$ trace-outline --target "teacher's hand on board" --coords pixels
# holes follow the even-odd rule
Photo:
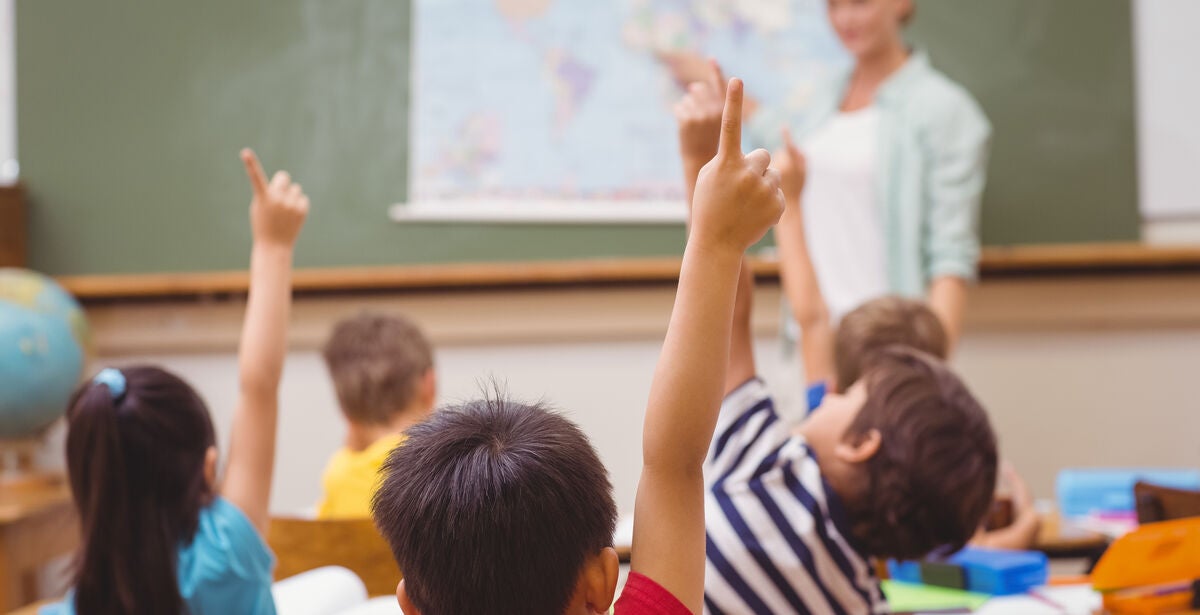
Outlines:
[[[784,129],[782,134],[783,146],[772,156],[772,167],[779,173],[781,180],[781,187],[788,207],[798,206],[806,180],[807,170],[805,157],[796,145],[788,129]]]
[[[686,88],[693,82],[702,81],[708,78],[710,61],[699,54],[689,51],[676,51],[660,50],[655,53],[656,57],[663,63],[680,88]]]
[[[241,155],[252,188],[251,219],[252,232],[255,242],[292,248],[306,219],[310,204],[300,185],[294,182],[286,171],[277,171],[269,182],[255,153],[248,148],[242,150]]]
[[[706,77],[702,80],[691,83],[682,99],[675,105],[674,110],[678,125],[680,150],[685,165],[697,168],[711,160],[717,153],[721,132],[721,124],[726,95],[726,81],[718,64],[714,61],[708,61]]]
[[[716,154],[700,171],[693,200],[692,231],[689,240],[704,244],[703,249],[726,250],[732,248],[740,254],[760,239],[779,219],[784,209],[784,203],[779,174],[770,168],[771,156],[766,150],[759,149],[743,156],[741,142],[743,95],[743,83],[733,78],[726,88],[726,99],[718,133],[718,146]]]

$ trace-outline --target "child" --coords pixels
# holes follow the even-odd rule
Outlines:
[[[42,614],[188,613],[192,615],[235,613],[274,614],[271,592],[273,557],[262,540],[268,524],[268,504],[274,466],[278,393],[285,350],[293,247],[310,205],[306,196],[284,171],[268,182],[254,154],[246,149],[241,154],[253,188],[251,219],[254,240],[251,259],[251,286],[239,356],[241,388],[224,481],[217,483],[217,449],[210,414],[197,393],[180,378],[156,367],[107,368],[76,392],[69,407],[66,453],[70,485],[81,522],[82,546],[76,561],[74,587],[65,602],[42,610]]]
[[[805,161],[786,129],[783,134],[784,148],[775,154],[774,161],[781,174],[789,205],[774,231],[781,257],[783,288],[802,331],[800,344],[807,384],[807,402],[809,413],[820,406],[827,391],[844,393],[843,385],[858,382],[868,357],[891,345],[906,346],[945,360],[950,352],[949,338],[941,320],[925,302],[896,296],[886,296],[871,300],[846,314],[834,330],[808,251],[800,197],[805,179]],[[1012,549],[1028,549],[1033,545],[1040,528],[1040,517],[1025,481],[1010,464],[1003,464],[1001,474],[1013,490],[1014,522],[1008,527],[987,532],[982,527],[971,541],[976,546]]]
[[[403,432],[409,427],[424,420],[432,410],[436,394],[436,383],[431,346],[418,327],[403,317],[364,313],[338,322],[324,349],[323,355],[337,393],[341,410],[348,424],[345,446],[330,459],[323,476],[324,497],[318,508],[319,519],[370,517],[370,499],[378,483],[378,472],[388,454],[403,441]]]
[[[839,382],[845,394],[828,394],[819,410],[795,432],[780,420],[764,384],[755,375],[749,320],[753,283],[749,269],[744,267],[739,285],[725,400],[705,469],[708,562],[704,602],[707,613],[864,613],[888,611],[870,564],[870,557],[918,558],[938,548],[960,549],[972,536],[990,506],[996,471],[996,442],[985,413],[958,379],[935,358],[907,348],[889,347],[866,355],[857,371]],[[676,110],[680,125],[680,143],[689,185],[700,161],[712,155],[711,138],[723,110],[713,90],[720,77],[714,66],[714,79],[693,85]],[[787,209],[779,224],[796,215],[801,176],[796,165],[779,165]]]
[[[453,615],[469,613],[542,615],[607,613],[618,578],[617,554],[611,547],[616,511],[607,474],[585,436],[571,422],[539,405],[528,406],[492,398],[441,411],[409,431],[407,444],[395,450],[385,465],[383,482],[373,501],[373,515],[405,574],[396,592],[405,615]],[[647,613],[674,615],[700,611],[703,600],[704,566],[703,460],[715,425],[727,360],[735,291],[742,254],[777,220],[783,206],[776,174],[768,170],[770,155],[761,149],[743,157],[740,149],[742,84],[735,79],[727,86],[728,114],[719,138],[718,155],[702,171],[695,191],[693,223],[684,256],[677,297],[650,394],[643,436],[643,470],[638,489],[630,577],[614,612],[620,615]]]

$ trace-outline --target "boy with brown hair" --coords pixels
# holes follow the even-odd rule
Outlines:
[[[383,482],[373,501],[373,515],[405,574],[397,589],[398,602],[406,615],[567,615],[607,613],[619,578],[617,556],[611,545],[616,513],[606,471],[584,435],[565,418],[536,407],[496,399],[473,402],[438,412],[428,421],[409,430],[408,444],[395,450],[385,466]],[[726,88],[728,114],[719,132],[716,155],[700,174],[693,201],[693,221],[684,255],[676,300],[650,392],[643,434],[643,467],[636,500],[631,573],[614,613],[676,615],[698,612],[703,604],[705,547],[703,462],[717,418],[729,354],[734,299],[743,253],[777,221],[783,206],[776,172],[768,170],[770,155],[761,149],[744,156],[740,147],[742,83],[733,79]]]
[[[929,321],[929,331],[916,334],[899,319],[896,327],[879,327],[880,321],[869,322],[863,337],[855,324],[846,329],[845,349],[859,360],[837,372],[836,391],[824,397],[820,410],[797,429],[781,421],[766,385],[756,377],[750,323],[753,277],[745,266],[739,281],[725,399],[705,467],[707,543],[707,563],[704,605],[707,613],[880,613],[888,610],[870,561],[875,557],[918,558],[938,549],[958,550],[973,536],[991,504],[997,465],[996,441],[985,412],[958,378],[934,356],[907,347],[887,345],[889,336],[927,338],[945,350],[936,317]],[[693,84],[676,110],[687,183],[692,184],[702,160],[711,155],[711,141],[724,105],[714,93],[722,77],[714,64],[709,82]],[[775,156],[787,208],[776,230],[788,277],[784,224],[798,213],[802,171],[790,158],[794,151]],[[826,374],[833,375],[833,333],[827,330],[820,362]],[[808,292],[817,292],[812,278],[800,280]],[[812,347],[804,347],[806,367]]]
[[[378,472],[389,453],[404,441],[403,431],[429,417],[436,395],[436,380],[431,346],[418,327],[403,316],[364,313],[339,321],[323,349],[323,357],[335,387],[341,411],[347,422],[345,446],[330,459],[322,478],[324,494],[317,513],[320,519],[370,517],[370,499],[378,483]]]

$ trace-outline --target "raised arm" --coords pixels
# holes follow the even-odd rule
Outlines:
[[[277,172],[269,183],[256,156],[248,149],[241,154],[253,191],[250,216],[253,235],[250,290],[239,350],[240,393],[232,431],[228,464],[221,494],[241,510],[264,536],[269,518],[268,506],[274,467],[279,386],[286,349],[286,334],[291,302],[291,278],[293,247],[307,214],[309,203],[299,184],[293,183],[286,172]]]
[[[742,83],[734,79],[728,86],[717,156],[700,171],[693,203],[692,226],[684,256],[677,297],[651,389],[643,438],[643,468],[636,501],[632,569],[656,581],[696,613],[702,609],[705,557],[702,466],[715,426],[722,397],[736,289],[743,253],[777,221],[784,207],[777,174],[769,170],[770,155],[761,149],[743,157],[741,150]]]
[[[802,194],[806,176],[805,159],[793,141],[789,131],[783,133],[784,148],[773,156],[773,167],[779,171],[787,208],[774,230],[781,263],[781,279],[784,292],[794,316],[802,330],[800,345],[806,383],[810,385],[822,382],[833,384],[834,371],[834,330],[826,303],[820,289],[807,247],[802,206]]]
[[[683,165],[690,224],[692,202],[700,169],[716,156],[721,133],[721,123],[725,102],[726,81],[718,64],[710,59],[705,65],[703,79],[689,84],[685,95],[674,108],[678,126],[680,152]],[[744,258],[740,270],[725,388],[726,394],[756,375],[757,371],[754,360],[751,323],[754,283],[753,272]]]
[[[687,92],[674,108],[678,126],[678,136],[681,160],[683,165],[687,202],[690,211],[700,170],[717,155],[721,134],[721,125],[726,95],[726,81],[718,64],[711,60],[706,63],[706,71],[701,79],[687,84]]]

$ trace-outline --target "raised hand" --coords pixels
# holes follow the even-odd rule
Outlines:
[[[269,182],[255,153],[248,148],[242,150],[241,157],[251,184],[253,195],[251,206],[251,223],[254,241],[290,246],[294,245],[309,210],[309,200],[298,183],[292,182],[290,175],[284,171],[277,171]]]
[[[782,133],[783,141],[783,147],[775,153],[772,159],[772,168],[779,172],[781,180],[781,185],[788,207],[799,203],[806,180],[806,159],[794,142],[790,130],[785,128]]]
[[[709,62],[703,57],[695,52],[685,51],[664,51],[656,51],[656,56],[666,67],[678,85],[685,88],[693,82],[704,79],[706,76]]]
[[[694,169],[706,163],[716,155],[720,138],[720,127],[725,101],[725,93],[726,81],[719,66],[715,60],[709,60],[702,80],[692,82],[688,85],[686,94],[674,107],[674,113],[677,119],[681,154],[686,164],[692,164]]]
[[[692,239],[713,246],[743,251],[763,237],[767,230],[779,220],[784,208],[784,201],[779,173],[769,168],[772,158],[767,151],[759,149],[744,156],[741,149],[742,107],[745,90],[740,79],[732,79],[727,87],[716,156],[701,169],[693,199],[692,224]]]

